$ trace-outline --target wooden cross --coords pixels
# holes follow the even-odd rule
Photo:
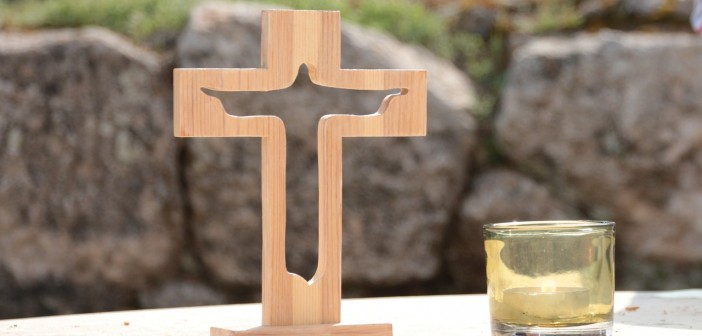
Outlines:
[[[263,230],[262,301],[263,312],[262,327],[240,332],[212,328],[212,335],[342,335],[392,335],[391,325],[340,326],[342,219],[342,137],[422,136],[426,134],[426,70],[371,70],[341,69],[341,50],[340,15],[338,11],[271,10],[262,12],[262,67],[253,69],[174,69],[174,132],[176,137],[262,137],[262,220]],[[376,113],[368,115],[348,115],[332,114],[323,116],[318,123],[319,205],[319,255],[316,273],[309,282],[298,275],[287,271],[285,257],[286,187],[286,136],[283,121],[275,116],[234,116],[227,114],[220,100],[204,93],[203,89],[219,91],[265,91],[280,90],[291,86],[302,63],[308,67],[311,81],[318,85],[337,88],[365,90],[401,89],[400,93],[387,96]]]

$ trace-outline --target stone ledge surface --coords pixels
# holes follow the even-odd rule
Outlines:
[[[208,335],[210,325],[235,330],[244,330],[254,328],[260,325],[261,304],[235,305],[149,310],[61,316],[0,321],[0,333],[9,336],[38,335],[70,335],[74,336],[89,335]],[[342,324],[353,324],[392,323],[395,336],[434,335],[489,335],[487,295],[454,295],[359,299],[344,300],[342,304]],[[702,328],[702,290],[659,292],[617,292],[615,298],[615,334],[619,336],[643,336],[664,335],[676,336],[699,335]]]

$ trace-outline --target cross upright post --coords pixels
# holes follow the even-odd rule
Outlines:
[[[279,334],[332,335],[352,332],[357,335],[392,335],[391,325],[340,326],[341,284],[342,208],[342,137],[422,136],[426,134],[426,70],[369,70],[341,69],[341,51],[340,16],[338,11],[271,10],[262,12],[262,68],[252,69],[174,69],[174,133],[176,137],[262,137],[262,205],[263,249],[262,282],[262,327],[240,332],[214,328],[211,335],[268,335]],[[319,205],[319,255],[316,273],[309,282],[298,275],[287,271],[285,259],[286,183],[286,136],[283,121],[275,116],[234,116],[227,114],[220,100],[204,93],[203,89],[219,91],[264,91],[281,90],[292,85],[302,64],[307,65],[311,81],[318,85],[337,88],[368,90],[400,89],[400,93],[386,97],[376,113],[368,115],[349,115],[333,114],[322,116],[318,125]]]

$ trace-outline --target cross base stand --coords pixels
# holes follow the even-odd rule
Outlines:
[[[297,335],[320,336],[349,336],[353,335],[364,336],[393,336],[391,324],[346,325],[338,324],[322,324],[320,325],[306,325],[284,326],[263,326],[242,331],[234,331],[215,327],[211,327],[211,336],[260,336],[283,335]]]

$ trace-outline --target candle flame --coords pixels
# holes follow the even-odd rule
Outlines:
[[[540,288],[542,293],[548,292],[552,292],[550,293],[556,292],[556,285],[555,281],[551,280],[546,280],[541,284],[541,288]]]

